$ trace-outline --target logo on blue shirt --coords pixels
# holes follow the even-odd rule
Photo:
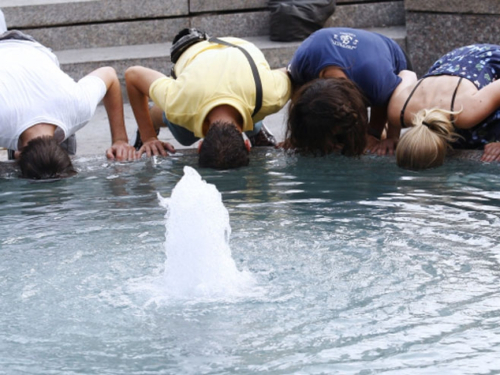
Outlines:
[[[352,50],[356,49],[359,41],[356,37],[356,35],[351,33],[344,32],[340,32],[339,34],[335,33],[333,36],[333,40],[331,42],[336,46]]]

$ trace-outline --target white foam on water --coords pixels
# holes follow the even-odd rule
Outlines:
[[[167,258],[165,264],[165,269],[161,283],[165,297],[169,297],[185,299],[200,298],[214,299],[243,296],[251,292],[256,283],[253,277],[248,271],[239,271],[232,257],[229,242],[231,231],[229,220],[229,214],[222,201],[221,195],[214,185],[206,183],[192,167],[184,166],[184,175],[173,190],[170,198],[164,198],[158,193],[160,205],[166,208],[166,236],[165,249]]]

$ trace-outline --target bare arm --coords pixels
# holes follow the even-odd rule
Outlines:
[[[456,123],[457,127],[466,129],[474,126],[480,123],[491,114],[500,108],[500,80],[497,80],[477,91],[472,91],[471,95],[465,97],[462,101],[462,108],[463,110],[458,117]],[[456,110],[460,110],[460,108],[456,108]]]
[[[415,84],[417,81],[417,76],[415,72],[408,70],[403,70],[397,75],[402,78],[402,81],[398,86],[395,91],[402,88]]]
[[[380,138],[387,122],[387,107],[371,107],[370,119],[369,124],[369,128],[371,129],[370,134],[378,138]]]
[[[149,158],[152,155],[159,155],[168,156],[166,151],[175,152],[173,146],[166,142],[162,142],[158,140],[156,134],[151,117],[150,118],[148,105],[149,91],[151,84],[159,78],[165,77],[165,75],[154,70],[139,66],[134,66],[126,70],[125,75],[127,91],[134,115],[138,125],[141,137],[143,141],[143,146],[139,151],[139,155],[145,152]]]
[[[500,161],[500,142],[493,142],[485,145],[483,154],[481,158],[481,161],[485,162]]]
[[[417,77],[415,73],[407,70],[403,70],[398,75],[403,79],[398,86],[397,86],[392,95],[387,108],[387,135],[385,139],[372,146],[370,152],[380,155],[388,154],[393,155],[396,146],[399,139],[401,128],[399,120],[400,111],[402,106],[401,101],[405,102],[405,98],[402,98],[409,87],[413,87],[417,81]]]
[[[400,117],[401,111],[410,93],[417,83],[418,82],[416,74],[414,72],[406,70],[402,70],[398,75],[402,80],[396,88],[392,94],[388,104],[388,125],[389,129],[395,125],[400,130]]]
[[[110,67],[102,67],[90,73],[89,75],[97,76],[104,81],[107,90],[103,99],[103,103],[106,110],[110,127],[112,142],[112,146],[106,152],[108,159],[127,160],[132,160],[136,159],[136,155],[135,150],[132,146],[128,144],[128,138],[125,126],[124,120],[123,103],[120,84],[115,70]]]

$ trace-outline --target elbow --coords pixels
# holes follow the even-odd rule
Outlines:
[[[134,66],[127,68],[125,72],[125,80],[128,82],[133,82],[139,74],[140,66]]]

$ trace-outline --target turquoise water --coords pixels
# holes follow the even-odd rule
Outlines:
[[[309,158],[286,156],[275,150],[254,150],[250,167],[230,172],[199,170],[203,178],[218,188],[230,216],[232,257],[239,271],[250,273],[256,284],[246,295],[209,298],[195,296],[171,297],[167,290],[150,288],[165,273],[165,209],[158,203],[157,192],[167,198],[183,174],[184,165],[196,166],[196,156],[190,153],[169,158],[126,163],[109,163],[102,157],[77,159],[78,176],[46,185],[17,180],[10,168],[3,167],[0,180],[0,374],[496,374],[500,374],[500,165],[467,160],[449,161],[445,167],[418,173],[398,169],[391,158],[364,157],[358,160],[341,157]]]

